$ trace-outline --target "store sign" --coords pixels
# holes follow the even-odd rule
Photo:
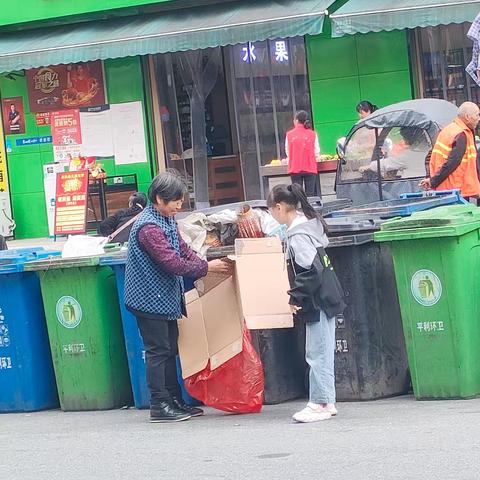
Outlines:
[[[255,51],[255,45],[250,42],[242,48],[242,61],[246,63],[251,63],[256,61],[257,57]]]
[[[287,46],[287,42],[284,40],[279,40],[274,42],[275,50],[275,60],[280,63],[288,62],[289,58],[289,54]]]
[[[85,233],[86,229],[87,203],[88,184],[89,174],[88,169],[76,172],[62,172],[57,174],[55,204],[55,220],[54,235],[60,235]]]
[[[49,66],[28,70],[26,74],[27,78],[30,107],[30,111],[34,113],[41,113],[58,110],[64,108],[77,108],[87,106],[101,105],[106,103],[102,61],[97,61],[64,65]]]
[[[41,137],[34,137],[18,139],[15,141],[17,147],[26,146],[28,146],[40,144],[45,144],[52,143],[52,136],[43,136]]]
[[[288,48],[288,44],[286,40],[279,40],[270,42],[271,53],[272,61],[282,64],[288,63],[290,58],[290,53]],[[241,55],[243,63],[253,63],[257,61],[258,55],[257,49],[254,43],[249,42],[249,43],[243,46],[241,50]]]

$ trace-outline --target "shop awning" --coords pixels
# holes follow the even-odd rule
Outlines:
[[[147,16],[140,16],[24,31],[0,35],[0,73],[42,66],[84,61],[199,49],[271,39],[321,33],[326,9],[332,4],[333,0],[245,0],[207,6],[180,9]]]
[[[332,15],[332,33],[334,37],[350,34],[385,31],[400,29],[445,25],[455,23],[472,22],[480,11],[480,0],[350,0]]]

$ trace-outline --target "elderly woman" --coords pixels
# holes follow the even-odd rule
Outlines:
[[[173,173],[166,172],[157,176],[153,181],[148,191],[149,203],[133,226],[130,234],[125,284],[125,300],[127,308],[135,315],[144,343],[146,354],[146,376],[151,398],[150,422],[177,422],[204,414],[202,410],[188,406],[183,402],[177,379],[176,364],[178,333],[177,321],[185,312],[183,277],[197,279],[205,276],[207,272],[230,273],[230,266],[220,260],[215,260],[208,263],[197,256],[186,244],[180,236],[174,216],[180,211],[187,188],[181,177]]]

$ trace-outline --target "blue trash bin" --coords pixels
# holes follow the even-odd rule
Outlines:
[[[134,404],[137,409],[145,409],[150,407],[150,396],[146,380],[145,352],[142,338],[139,331],[135,317],[126,307],[124,301],[124,293],[125,271],[126,258],[125,254],[111,254],[113,255],[100,257],[100,265],[109,265],[115,272],[123,326],[129,368],[134,399]],[[197,405],[200,403],[191,397],[185,389],[179,359],[177,356],[177,375],[183,398],[188,405]],[[189,279],[184,279],[185,287],[187,291],[193,288],[193,282]]]
[[[60,255],[60,252],[47,252],[42,249],[26,249],[14,251],[0,251],[0,413],[17,412],[29,412],[57,408],[59,404],[55,379],[39,281],[36,274],[32,272],[23,272],[23,266],[26,261]]]

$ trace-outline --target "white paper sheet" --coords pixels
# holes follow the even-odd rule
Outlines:
[[[81,112],[80,115],[83,147],[82,152],[84,156],[106,157],[111,157],[115,155],[114,144],[112,134],[112,127],[111,110],[108,108],[98,112]]]
[[[117,104],[112,104],[110,107],[112,127],[112,134],[115,152],[115,164],[122,165],[137,163],[144,163],[148,162],[147,155],[145,137],[145,132],[142,101]]]

